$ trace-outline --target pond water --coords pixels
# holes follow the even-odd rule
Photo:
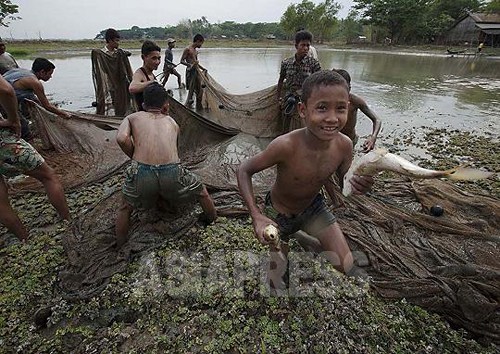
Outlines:
[[[473,131],[479,133],[491,132],[496,137],[500,132],[498,121],[500,114],[500,61],[486,58],[464,58],[439,55],[339,50],[318,48],[320,62],[323,68],[343,68],[349,71],[352,77],[352,92],[362,96],[383,121],[381,138],[389,139],[409,130],[415,130],[422,126]],[[293,48],[237,48],[201,48],[199,55],[200,62],[219,83],[232,93],[240,94],[256,91],[277,83],[280,61],[294,54]],[[51,58],[56,67],[53,78],[44,85],[48,96],[64,109],[88,112],[93,112],[94,91],[91,73],[90,52],[81,52]],[[371,121],[359,113],[358,126],[360,135],[367,135],[371,128]],[[171,76],[166,88],[173,88],[174,96],[184,102],[186,91],[176,89],[176,79]],[[139,52],[135,50],[129,60],[134,70],[142,64]],[[174,63],[179,61],[183,49],[175,48],[174,53]],[[31,68],[31,60],[19,60],[20,66]],[[184,79],[184,65],[178,68]]]

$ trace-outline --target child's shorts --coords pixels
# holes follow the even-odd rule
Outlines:
[[[328,210],[321,194],[317,195],[312,202],[304,211],[299,214],[290,216],[280,213],[273,208],[271,198],[271,193],[266,194],[264,214],[275,221],[278,225],[280,233],[280,237],[283,242],[288,242],[291,235],[300,230],[307,232],[310,236],[315,236],[322,230],[337,221],[335,215]]]
[[[188,170],[178,163],[174,163],[162,165],[149,165],[140,163],[136,161],[132,161],[125,171],[125,182],[122,189],[125,198],[128,203],[134,207],[138,208],[149,209],[155,206],[160,197],[166,201],[173,204],[188,201],[200,196],[203,186],[199,177]]]

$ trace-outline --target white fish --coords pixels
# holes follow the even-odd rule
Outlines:
[[[347,197],[352,193],[352,186],[349,181],[353,175],[358,175],[373,176],[382,171],[390,171],[412,177],[424,179],[445,177],[454,180],[475,180],[488,178],[494,175],[494,173],[471,168],[459,167],[442,171],[427,169],[420,167],[397,155],[390,153],[385,149],[378,148],[353,161],[348,171],[344,177],[342,194]]]

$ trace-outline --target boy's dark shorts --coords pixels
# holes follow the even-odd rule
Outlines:
[[[291,235],[300,230],[307,232],[310,236],[315,236],[322,230],[337,221],[335,215],[328,210],[321,194],[317,195],[312,202],[304,211],[297,215],[289,216],[280,213],[273,208],[270,191],[266,194],[264,214],[275,221],[278,225],[280,233],[280,237],[283,242],[288,242]]]
[[[149,165],[140,163],[136,161],[132,161],[125,171],[125,181],[122,190],[126,201],[135,208],[149,209],[155,206],[160,197],[164,200],[172,204],[186,202],[200,196],[203,186],[199,177],[188,170],[178,163],[174,163],[162,165]]]

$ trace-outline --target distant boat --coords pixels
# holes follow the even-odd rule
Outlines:
[[[465,54],[467,51],[467,49],[461,50],[452,50],[448,48],[447,50],[447,54],[451,55],[454,56],[452,55]]]

